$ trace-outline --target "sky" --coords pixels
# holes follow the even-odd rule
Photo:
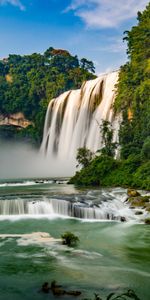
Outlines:
[[[130,30],[132,26],[137,24],[136,16],[138,11],[143,11],[149,1],[145,0],[0,0],[0,58],[6,57],[10,54],[30,54],[35,52],[42,53],[51,46],[55,48],[67,49],[73,55],[78,55],[79,59],[83,57],[93,61],[95,65],[97,74],[106,73],[117,69],[127,61],[126,48],[126,43],[122,41],[124,30]]]

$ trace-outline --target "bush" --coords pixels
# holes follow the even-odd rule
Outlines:
[[[79,238],[77,236],[70,232],[66,232],[62,235],[61,236],[62,240],[62,244],[65,245],[70,246],[68,247],[75,246],[76,246],[79,241]]]

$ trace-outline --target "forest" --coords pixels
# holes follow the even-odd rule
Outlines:
[[[85,155],[85,150],[79,149],[77,158],[83,169],[73,177],[70,182],[80,185],[122,186],[138,187],[150,190],[150,3],[146,8],[143,13],[138,12],[137,19],[139,23],[130,30],[124,33],[124,40],[127,41],[127,48],[128,62],[120,68],[119,79],[117,86],[117,94],[114,105],[115,113],[121,113],[123,118],[119,133],[119,137],[120,159],[114,159],[114,155],[112,139],[113,133],[111,129],[110,124],[104,123],[102,127],[104,147],[101,152],[102,153],[91,160],[90,158],[87,165],[82,164],[82,159]],[[87,160],[88,160],[88,156],[86,151]]]
[[[93,62],[83,58],[80,61],[77,56],[72,56],[68,51],[60,49],[55,49],[51,47],[42,54],[34,53],[30,55],[24,55],[24,56],[12,54],[7,58],[0,61],[0,113],[6,116],[10,114],[21,112],[24,114],[25,118],[33,122],[33,124],[24,129],[18,130],[19,129],[11,126],[0,126],[0,136],[8,139],[29,141],[29,142],[34,144],[38,147],[40,145],[42,137],[45,116],[48,104],[51,99],[58,96],[67,90],[79,88],[84,81],[95,78],[95,70]]]

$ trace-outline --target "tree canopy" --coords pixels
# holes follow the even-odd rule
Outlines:
[[[124,40],[127,41],[127,52],[129,60],[125,65],[121,67],[118,84],[117,97],[115,103],[115,107],[116,111],[121,111],[123,115],[123,120],[120,131],[120,142],[122,150],[121,154],[123,158],[127,158],[131,154],[140,153],[143,146],[144,142],[150,135],[150,2],[142,13],[138,12],[138,22],[137,26],[132,27],[131,31],[125,31],[125,35]]]
[[[31,137],[31,141],[33,138],[36,142],[40,143],[42,136],[44,122],[46,110],[49,102],[52,98],[56,97],[67,90],[79,88],[83,82],[83,81],[95,78],[94,71],[94,66],[92,62],[84,58],[79,60],[77,56],[73,56],[66,50],[50,47],[42,54],[34,53],[30,55],[24,55],[24,56],[12,54],[7,58],[0,61],[0,113],[7,115],[11,113],[22,112],[26,118],[33,121],[34,127],[16,132],[17,136]]]

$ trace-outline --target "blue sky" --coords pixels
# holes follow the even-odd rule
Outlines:
[[[0,0],[0,58],[7,57],[9,53],[22,54],[30,54],[34,52],[43,53],[48,47],[61,48],[70,51],[73,55],[77,54],[79,58],[85,57],[95,63],[97,74],[118,69],[120,65],[124,63],[127,59],[126,52],[126,45],[122,41],[124,31],[129,29],[138,22],[136,20],[137,11],[142,11],[149,2],[146,0]]]

